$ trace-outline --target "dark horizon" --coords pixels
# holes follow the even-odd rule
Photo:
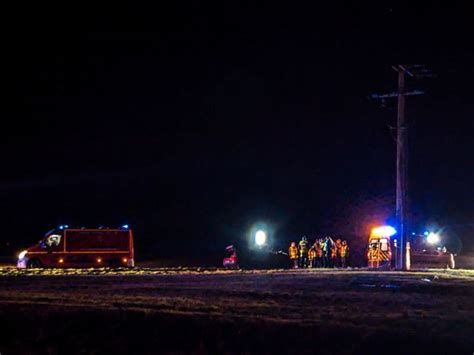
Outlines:
[[[46,231],[60,224],[113,227],[126,223],[135,229],[141,251],[166,257],[180,247],[186,255],[202,255],[243,239],[253,223],[266,222],[275,227],[275,241],[281,246],[303,235],[363,233],[356,224],[371,214],[393,218],[395,186],[395,146],[389,126],[395,126],[396,102],[371,100],[369,94],[396,91],[396,74],[390,67],[397,62],[423,63],[438,76],[430,79],[408,81],[409,88],[425,90],[425,96],[407,98],[407,114],[410,124],[409,195],[413,229],[462,225],[470,227],[458,233],[465,249],[473,248],[474,191],[471,187],[474,176],[470,155],[472,151],[474,55],[468,37],[468,11],[462,7],[433,5],[411,9],[401,6],[332,6],[290,9],[275,5],[208,6],[195,2],[182,8],[164,7],[153,12],[129,7],[110,13],[97,9],[81,18],[68,12],[12,18],[6,29],[4,94],[1,160],[3,165],[0,187],[3,234],[0,238],[0,249],[8,241],[18,249],[35,243]]]

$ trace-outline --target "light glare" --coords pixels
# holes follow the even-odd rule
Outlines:
[[[438,244],[440,241],[440,236],[438,234],[431,232],[433,233],[429,233],[427,237],[427,242],[430,244]]]
[[[396,234],[397,233],[396,229],[390,226],[380,226],[382,227],[373,228],[372,231],[372,236],[379,237],[390,237]]]
[[[255,239],[255,243],[259,246],[263,246],[265,244],[266,240],[266,233],[264,231],[260,230],[256,232]]]

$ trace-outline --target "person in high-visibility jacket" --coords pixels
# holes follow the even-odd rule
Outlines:
[[[341,244],[340,255],[341,263],[341,267],[346,268],[347,266],[347,261],[349,254],[349,247],[346,240],[343,240]]]
[[[291,242],[288,252],[289,259],[291,260],[293,264],[293,268],[298,268],[298,249],[295,242]]]
[[[340,267],[341,267],[341,254],[340,256],[341,250],[341,245],[342,247],[341,239],[338,238],[335,243],[336,255],[335,265],[333,266]]]
[[[314,268],[315,264],[316,254],[316,250],[314,245],[312,246],[311,246],[308,252],[308,267],[310,268]]]
[[[303,236],[300,242],[299,243],[299,265],[302,269],[303,268],[307,267],[308,248],[308,244],[306,236]]]
[[[316,255],[316,267],[319,268],[323,267],[323,239],[317,239],[315,243]]]
[[[335,267],[337,266],[337,249],[336,244],[332,244],[330,247],[330,267],[334,268]]]
[[[327,268],[327,267],[331,266],[329,265],[330,255],[330,248],[331,244],[330,237],[325,237],[323,240],[322,246],[323,254],[323,267]]]

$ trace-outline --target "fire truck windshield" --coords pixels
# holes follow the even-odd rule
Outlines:
[[[47,237],[52,234],[57,230],[54,228],[45,233],[43,240],[47,238]]]

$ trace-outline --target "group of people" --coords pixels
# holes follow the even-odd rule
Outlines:
[[[288,253],[293,268],[329,268],[340,267],[345,268],[348,266],[349,248],[346,240],[336,239],[336,242],[330,237],[321,238],[315,240],[314,244],[310,246],[306,236],[303,236],[297,246],[295,242],[291,242]]]

